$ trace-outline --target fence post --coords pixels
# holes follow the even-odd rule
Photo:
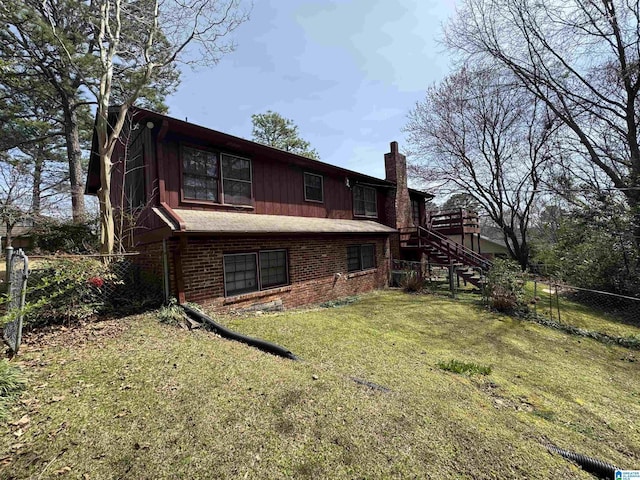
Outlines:
[[[553,307],[552,302],[553,298],[552,289],[551,278],[549,281],[549,286],[548,290],[549,294],[549,312],[550,320],[553,320]]]
[[[534,308],[534,314],[537,318],[537,279],[534,279],[534,304],[533,302]]]
[[[450,291],[453,299],[456,297],[455,286],[455,267],[453,261],[451,261],[449,267],[449,279]]]
[[[13,247],[9,245],[6,249],[6,279],[7,293],[10,294],[11,288],[10,290],[11,284],[11,265],[13,254]]]
[[[558,291],[558,286],[556,282],[555,287],[555,291],[557,308],[558,318],[558,322],[561,322],[560,311],[560,307]]]

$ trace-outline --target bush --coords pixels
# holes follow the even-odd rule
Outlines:
[[[47,221],[38,225],[34,230],[34,248],[41,251],[49,252],[82,253],[89,253],[96,252],[98,247],[99,241],[95,221],[89,221],[82,223]]]
[[[7,408],[9,404],[25,387],[25,380],[19,368],[9,363],[5,358],[0,361],[0,420],[6,419],[8,413]]]
[[[523,305],[523,297],[525,281],[523,273],[518,263],[508,260],[496,259],[487,276],[486,291],[491,307],[501,312],[510,313]]]
[[[97,314],[116,313],[127,314],[157,307],[162,302],[162,294],[157,281],[147,277],[139,271],[138,267],[126,261],[101,262],[98,258],[83,257],[59,258],[39,262],[37,270],[33,270],[27,282],[27,303],[25,307],[25,317],[28,323],[37,325],[84,320]]]
[[[182,307],[180,306],[175,298],[171,298],[167,306],[162,306],[157,312],[157,317],[160,322],[171,325],[176,326],[180,324],[186,320],[186,315]]]
[[[421,292],[424,286],[424,282],[418,272],[413,271],[409,271],[403,277],[400,285],[405,292]]]

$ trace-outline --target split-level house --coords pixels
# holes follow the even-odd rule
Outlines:
[[[407,187],[406,160],[393,141],[384,157],[386,177],[380,179],[260,144],[140,108],[132,110],[131,123],[114,152],[111,197],[116,215],[135,223],[131,245],[139,254],[138,259],[150,273],[165,279],[166,292],[180,301],[196,302],[221,311],[278,307],[289,308],[357,294],[388,285],[391,259],[401,257],[402,244],[399,232],[415,229],[426,221],[425,201],[433,196]],[[86,193],[95,194],[100,186],[99,163],[94,149],[90,160]]]

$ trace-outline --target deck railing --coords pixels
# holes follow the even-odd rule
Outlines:
[[[466,210],[460,209],[442,212],[427,212],[427,230],[445,231],[449,234],[476,233],[480,233],[480,229],[478,215],[477,211]]]
[[[455,258],[464,264],[479,267],[487,271],[492,266],[492,262],[482,256],[476,252],[468,248],[461,244],[456,242],[436,231],[421,227],[417,227],[418,242],[418,246],[421,247],[428,245],[432,245],[450,258]]]

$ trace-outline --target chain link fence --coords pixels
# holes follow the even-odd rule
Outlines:
[[[26,291],[26,301],[24,309],[25,324],[33,326],[57,323],[69,323],[89,318],[96,315],[123,315],[137,313],[159,306],[163,300],[162,280],[144,272],[136,262],[136,254],[106,256],[102,255],[79,255],[33,256],[29,257],[29,281]]]
[[[537,277],[531,277],[525,290],[526,294],[526,300],[533,313],[544,318],[561,323],[569,323],[579,326],[587,324],[593,319],[604,319],[640,327],[640,298],[621,295],[608,292],[582,288],[564,284],[552,278],[548,279]]]

